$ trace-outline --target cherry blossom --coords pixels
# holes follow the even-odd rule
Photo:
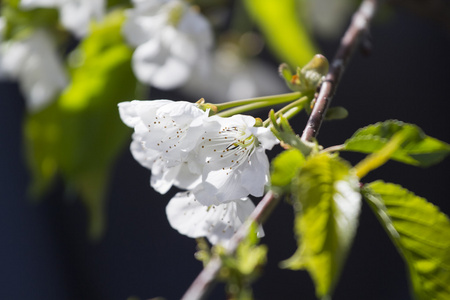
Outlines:
[[[128,18],[123,27],[124,34],[128,42],[133,46],[137,47],[132,57],[133,69],[137,78],[142,82],[161,89],[172,89],[183,85],[189,78],[193,71],[206,55],[212,45],[212,31],[207,20],[185,2],[180,0],[162,1],[146,0],[134,1],[134,8],[128,11]]]
[[[246,197],[218,205],[206,206],[199,203],[191,192],[179,192],[171,199],[166,208],[167,215],[170,225],[180,233],[192,238],[206,237],[212,244],[225,243],[231,238],[252,212],[255,207],[252,201]],[[261,226],[258,233],[259,237],[265,236]]]
[[[228,118],[213,116],[200,121],[196,120],[192,123],[186,140],[199,140],[195,152],[195,162],[202,173],[202,184],[195,188],[193,192],[197,200],[204,205],[215,205],[250,195],[262,196],[264,192],[264,187],[269,178],[269,162],[264,150],[270,150],[278,141],[268,128],[254,126],[256,121],[254,117],[242,115],[235,115]]]
[[[68,83],[67,75],[63,67],[61,59],[56,51],[54,43],[49,33],[42,29],[35,31],[29,36],[21,40],[11,40],[2,44],[1,53],[0,68],[5,77],[20,81],[19,85],[25,97],[27,106],[30,111],[37,111],[44,108],[47,105],[65,88]]]
[[[188,161],[190,157],[187,149],[192,147],[189,142],[184,142],[191,122],[197,118],[206,118],[208,113],[198,108],[196,104],[182,101],[158,100],[152,101],[135,101],[119,103],[119,110],[122,121],[128,126],[134,128],[133,141],[131,145],[131,151],[135,159],[142,165],[152,171],[151,184],[154,189],[161,193],[166,193],[172,185],[182,188],[189,189],[197,185],[200,179],[200,174],[193,172],[189,167]]]

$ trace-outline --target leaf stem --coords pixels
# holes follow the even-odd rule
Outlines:
[[[299,92],[291,92],[293,93],[280,94],[268,96],[245,99],[233,101],[217,104],[215,104],[219,112],[228,109],[245,105],[259,103],[265,103],[266,105],[262,107],[280,104],[296,100],[303,95]]]
[[[309,98],[307,96],[303,96],[303,97],[285,106],[279,110],[274,114],[277,119],[279,115],[283,114],[288,120],[297,114],[303,109],[304,105],[308,103]],[[265,120],[263,124],[265,128],[266,127],[269,126],[270,122],[270,118],[269,118]]]

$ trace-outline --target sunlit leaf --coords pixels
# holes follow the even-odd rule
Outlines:
[[[320,299],[330,296],[340,275],[344,263],[355,235],[360,211],[361,197],[356,176],[352,174],[348,165],[338,158],[325,154],[320,154],[308,159],[302,167],[296,180],[297,186],[294,195],[294,208],[296,213],[295,222],[295,231],[298,241],[298,249],[292,257],[282,263],[283,267],[294,269],[306,269],[310,274],[316,286],[316,294]]]
[[[315,46],[311,38],[301,20],[298,10],[299,1],[293,0],[283,0],[279,1],[267,0],[246,0],[245,3],[250,13],[265,36],[270,47],[278,56],[281,61],[285,61],[293,66],[303,66],[308,63],[317,51]]]
[[[359,130],[349,139],[344,143],[344,150],[366,153],[373,153],[378,151],[387,144],[392,137],[398,132],[406,130],[410,130],[409,138],[392,154],[391,159],[399,161],[408,164],[426,167],[437,163],[444,159],[450,152],[450,145],[446,143],[425,135],[421,129],[414,125],[395,120],[390,120],[365,127]]]
[[[450,219],[436,207],[425,199],[418,196],[398,185],[377,181],[364,186],[363,194],[386,231],[402,255],[407,265],[414,293],[417,299],[424,300],[441,300],[450,299]]]
[[[271,184],[272,188],[275,188],[285,192],[290,192],[292,181],[296,176],[298,174],[299,170],[304,163],[305,159],[303,155],[299,150],[293,148],[280,153],[271,163]]]
[[[35,193],[41,193],[46,190],[57,172],[61,173],[66,181],[80,193],[91,217],[90,235],[94,238],[99,237],[103,229],[104,195],[112,163],[129,136],[129,132],[120,120],[117,108],[118,102],[135,98],[136,80],[131,69],[131,60],[132,50],[124,43],[120,29],[124,18],[122,12],[113,12],[101,23],[93,26],[91,35],[83,41],[75,51],[71,59],[73,67],[71,71],[72,82],[55,103],[46,109],[27,118],[25,128],[28,155],[33,175],[33,185]]]

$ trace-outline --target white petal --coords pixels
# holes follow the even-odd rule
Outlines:
[[[73,33],[79,38],[83,37],[88,33],[89,29],[90,23],[92,19],[99,20],[103,17],[105,8],[105,4],[104,0],[81,0],[75,1],[62,1],[60,8],[60,16],[61,22],[65,28],[69,30]]]
[[[152,120],[158,108],[173,101],[169,100],[161,100],[143,101],[136,100],[129,102],[122,102],[118,104],[120,116],[123,122],[128,126],[133,128],[139,123],[147,119]],[[149,117],[145,117],[149,114],[152,115]]]
[[[45,30],[36,30],[32,35],[22,40],[9,43],[3,52],[2,62],[5,73],[13,78],[18,80],[21,90],[25,97],[28,108],[32,111],[40,110],[54,100],[58,93],[64,89],[68,82],[68,80],[60,58],[57,53],[51,36]]]
[[[45,8],[55,7],[60,4],[60,0],[21,0],[20,3],[20,7],[26,9],[32,9],[40,7],[47,7]]]
[[[133,69],[137,78],[142,82],[161,89],[170,89],[178,87],[186,82],[191,71],[192,67],[182,60],[178,58],[170,56],[170,52],[162,45],[160,40],[155,38],[137,47],[133,55],[132,61],[133,65]]]
[[[192,238],[205,237],[213,244],[222,243],[226,244],[255,208],[254,204],[248,198],[240,199],[224,204],[216,206],[205,206],[196,201],[192,193],[185,192],[183,193],[178,193],[171,199],[166,208],[166,211],[170,225],[182,234]],[[263,235],[262,229],[259,236]]]
[[[257,137],[263,148],[267,150],[271,150],[276,144],[279,144],[279,141],[274,135],[269,128],[261,127],[256,127],[251,129],[253,131],[255,136]]]

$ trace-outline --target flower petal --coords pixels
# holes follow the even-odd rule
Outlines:
[[[205,206],[200,204],[190,192],[178,193],[171,199],[166,208],[166,211],[170,225],[180,233],[192,238],[205,237],[213,244],[228,242],[234,234],[255,208],[253,202],[247,198],[240,199],[216,206]],[[259,237],[264,235],[262,228],[260,228]]]

